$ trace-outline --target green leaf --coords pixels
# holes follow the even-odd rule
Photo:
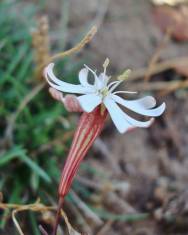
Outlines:
[[[100,218],[105,219],[117,221],[131,222],[143,220],[147,219],[149,216],[149,214],[147,213],[143,213],[127,214],[114,214],[109,212],[102,209],[90,207],[96,214],[100,216]]]
[[[10,196],[9,203],[20,203],[20,196],[22,189],[18,182],[15,182],[14,185],[12,193]],[[9,209],[8,209],[4,211],[2,217],[1,221],[0,222],[0,228],[3,229],[6,224],[6,218],[9,212]]]
[[[32,160],[25,154],[25,150],[18,146],[16,146],[4,154],[0,156],[0,167],[4,166],[12,160],[16,158],[22,161],[23,162],[32,170],[38,175],[42,178],[47,182],[50,183],[51,181],[51,179],[49,175],[40,167]]]

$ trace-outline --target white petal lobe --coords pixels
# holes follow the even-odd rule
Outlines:
[[[108,111],[109,112],[112,119],[117,128],[120,132],[120,133],[124,133],[127,129],[126,128],[127,124],[128,126],[129,124],[128,129],[131,127],[141,127],[145,128],[150,126],[153,122],[153,118],[147,121],[139,121],[133,118],[132,118],[124,112],[121,109],[115,102],[112,98],[108,97],[107,97],[104,99],[104,103]]]
[[[76,85],[65,82],[64,82],[60,80],[54,75],[53,70],[54,64],[52,63],[46,67],[44,71],[44,75],[46,79],[50,86],[51,86],[56,89],[60,91],[71,93],[75,93],[80,94],[90,93],[94,91],[94,89],[90,88],[83,87],[82,85]]]
[[[93,74],[94,78],[94,85],[98,90],[103,88],[103,84],[104,84],[102,80],[100,79],[99,78],[96,73],[96,71],[94,71],[86,65],[84,66]]]
[[[92,85],[90,84],[89,84],[88,80],[88,76],[89,70],[86,68],[84,68],[80,70],[79,75],[79,80],[81,84],[82,85],[86,87],[88,87]]]
[[[146,109],[152,108],[156,105],[156,101],[154,97],[150,96],[145,96],[145,97],[134,100],[128,101],[129,100],[125,101],[129,103],[130,101],[132,104],[137,103],[142,106]]]
[[[78,100],[82,108],[85,112],[90,112],[94,110],[100,103],[101,105],[102,99],[102,97],[98,96],[95,94],[87,94],[89,95],[84,95],[77,97]]]
[[[135,127],[128,122],[127,121],[124,115],[124,113],[112,99],[108,97],[107,96],[104,100],[104,104],[106,107],[116,127],[120,133],[124,133],[131,128]]]
[[[164,111],[166,106],[165,103],[161,104],[159,107],[151,109],[148,109],[148,107],[151,107],[156,103],[154,98],[150,96],[149,96],[139,99],[131,101],[132,100],[126,100],[116,95],[112,95],[112,97],[116,102],[133,111],[139,114],[153,117],[160,116]]]

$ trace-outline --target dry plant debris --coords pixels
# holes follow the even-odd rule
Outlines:
[[[42,74],[41,65],[43,64],[49,59],[50,55],[50,51],[49,32],[49,25],[47,16],[40,16],[38,20],[38,24],[36,28],[32,30],[32,38],[35,55],[35,59],[36,69],[35,73],[37,78],[40,80],[44,79],[43,78]]]
[[[151,0],[152,2],[153,3],[157,5],[164,5],[165,4],[171,6],[175,6],[179,4],[186,3],[188,3],[188,1],[186,0]]]
[[[163,6],[155,7],[153,12],[155,20],[161,31],[165,32],[170,29],[171,29],[172,32],[171,33],[172,38],[173,38],[179,41],[187,41],[188,39],[188,7],[187,5],[183,5],[176,8],[173,8],[169,6]]]

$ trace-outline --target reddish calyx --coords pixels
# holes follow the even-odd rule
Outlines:
[[[103,107],[100,105],[93,111],[89,113],[84,112],[81,116],[78,125],[77,129],[74,135],[73,141],[67,158],[62,172],[61,179],[59,187],[59,204],[57,213],[56,217],[56,221],[53,232],[53,235],[56,235],[57,227],[59,223],[61,209],[64,201],[64,198],[67,194],[68,193],[75,175],[81,162],[85,156],[95,140],[99,135],[101,132],[105,122],[107,115],[107,110]]]
[[[61,176],[61,179],[59,187],[59,197],[64,198],[66,194],[67,194],[69,190],[75,174],[81,162],[96,138],[100,133],[104,125],[105,120],[107,115],[107,110],[102,110],[100,106],[90,113],[83,113],[78,124],[78,127],[75,133],[71,147]]]

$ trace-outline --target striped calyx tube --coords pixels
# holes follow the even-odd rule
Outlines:
[[[101,106],[98,106],[95,110],[89,113],[84,112],[81,116],[76,132],[75,132],[72,144],[62,172],[61,179],[59,187],[59,197],[64,198],[68,192],[69,190],[75,174],[81,162],[96,138],[100,133],[104,125],[105,120],[107,115],[107,111],[101,109]]]

